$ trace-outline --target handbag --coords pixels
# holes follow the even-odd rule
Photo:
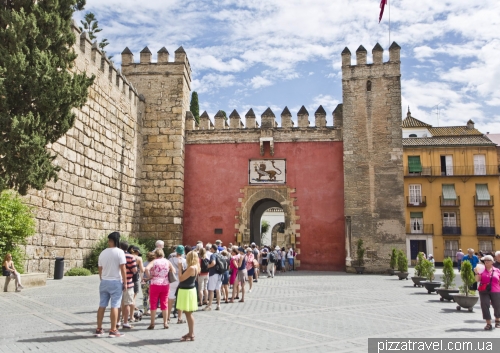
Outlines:
[[[168,273],[168,277],[169,283],[177,282],[178,281],[178,277],[177,274],[170,270]]]
[[[488,284],[485,284],[481,283],[478,287],[478,291],[481,292],[489,293],[491,292],[491,288],[493,276],[493,271],[490,277],[490,280]]]
[[[258,261],[254,259],[253,262],[253,268],[259,268],[259,264]]]
[[[3,276],[9,277],[10,275],[11,277],[11,271],[7,269],[3,268]]]

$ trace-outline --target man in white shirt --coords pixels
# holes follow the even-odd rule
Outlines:
[[[118,247],[120,239],[120,235],[117,231],[108,235],[108,248],[101,253],[98,260],[99,275],[101,280],[99,288],[100,296],[100,302],[97,317],[97,328],[95,332],[95,337],[101,337],[104,333],[102,326],[105,310],[111,300],[111,308],[110,312],[111,328],[109,332],[109,337],[120,337],[124,335],[117,331],[118,310],[121,306],[122,294],[126,286],[126,260],[124,252]]]

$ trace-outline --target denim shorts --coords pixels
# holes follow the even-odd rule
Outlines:
[[[106,308],[111,300],[111,308],[120,308],[122,299],[122,282],[115,280],[101,280],[99,288],[100,296],[100,300],[99,307]]]
[[[229,271],[225,271],[223,275],[222,273],[222,285],[228,285],[229,283]]]

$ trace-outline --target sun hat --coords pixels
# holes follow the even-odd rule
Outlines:
[[[490,255],[486,255],[480,259],[482,260],[480,261],[491,261],[493,262],[494,260],[492,256]]]
[[[179,244],[176,248],[176,250],[175,250],[177,254],[182,255],[183,255],[185,251],[184,246],[180,245]]]
[[[281,247],[277,246],[276,245],[275,250],[280,250],[280,248]]]

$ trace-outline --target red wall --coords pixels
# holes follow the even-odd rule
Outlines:
[[[296,142],[292,143],[275,143],[275,153],[273,158],[287,158],[287,185],[297,190],[292,196],[297,198],[294,206],[299,206],[297,213],[300,218],[299,242],[301,270],[345,270],[344,205],[343,182],[343,147],[341,142]],[[266,155],[261,157],[259,143],[186,145],[185,176],[184,243],[194,245],[198,239],[206,243],[220,238],[226,246],[230,242],[235,243],[236,208],[241,206],[237,199],[243,197],[239,190],[248,184],[248,159],[271,158],[266,145]],[[223,235],[214,235],[214,228],[223,228]]]

